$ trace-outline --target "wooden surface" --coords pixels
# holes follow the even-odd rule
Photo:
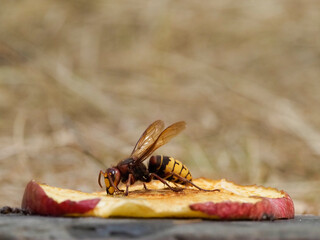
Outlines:
[[[17,214],[0,214],[0,238],[5,239],[107,239],[170,239],[197,239],[201,240],[214,239],[316,239],[320,239],[320,217],[316,216],[298,216],[294,219],[290,220],[264,221],[259,222],[249,221],[205,221],[197,219],[192,220],[174,219],[112,219],[90,218],[59,218],[35,216],[25,216]]]

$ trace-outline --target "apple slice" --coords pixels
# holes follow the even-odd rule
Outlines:
[[[272,220],[277,219],[287,219],[294,218],[294,205],[292,200],[289,195],[285,192],[276,190],[276,189],[253,186],[242,187],[229,182],[221,181],[222,185],[224,189],[239,195],[245,195],[246,192],[252,194],[256,191],[259,195],[250,195],[250,197],[258,199],[259,201],[252,203],[230,201],[216,202],[195,203],[190,205],[190,208],[195,211],[199,211],[205,213],[209,215],[217,216],[221,219],[225,220],[232,219],[244,219],[263,220],[268,219]],[[272,191],[277,192],[277,194],[273,195]],[[280,194],[280,197],[275,195]]]
[[[148,191],[144,190],[142,185],[135,185],[130,188],[129,197],[122,194],[116,194],[112,196],[108,196],[105,192],[85,193],[78,191],[53,187],[32,181],[26,187],[22,202],[22,207],[34,214],[57,216],[85,216],[108,217],[167,218],[169,217],[178,218],[198,218],[230,220],[237,219],[249,219],[256,220],[269,219],[290,218],[294,218],[294,208],[292,200],[287,193],[271,188],[267,188],[259,186],[241,186],[225,180],[213,180],[201,178],[194,179],[194,183],[203,188],[208,189],[219,189],[221,192],[210,192],[200,191],[192,187],[186,187],[182,192],[173,192],[164,186],[161,182],[153,181],[147,184]]]
[[[26,210],[30,211],[32,213],[42,215],[60,216],[64,215],[73,214],[82,214],[94,209],[100,200],[99,198],[90,198],[90,196],[86,199],[78,199],[78,201],[73,201],[68,199],[68,197],[72,196],[73,192],[72,190],[69,191],[67,197],[66,195],[66,200],[60,201],[53,197],[49,197],[46,191],[44,190],[45,186],[34,181],[30,181],[27,185],[24,194],[21,207]],[[50,187],[50,189],[58,194],[60,189],[58,188]]]

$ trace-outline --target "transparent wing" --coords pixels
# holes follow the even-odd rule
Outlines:
[[[163,130],[164,128],[164,124],[162,120],[158,120],[154,122],[146,129],[137,142],[131,154],[131,157],[136,160],[140,159],[144,154],[144,153],[148,151],[150,147],[154,144]]]
[[[135,163],[137,164],[143,161],[148,157],[157,149],[167,143],[174,137],[180,133],[181,131],[185,129],[186,125],[187,124],[183,121],[181,121],[173,124],[166,128],[158,137],[150,147],[145,151],[144,150],[144,154],[139,157]]]

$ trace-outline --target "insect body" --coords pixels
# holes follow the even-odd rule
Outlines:
[[[157,179],[169,187],[173,191],[181,191],[178,189],[173,188],[166,182],[169,181],[182,184],[188,184],[205,191],[218,191],[217,189],[213,190],[206,190],[199,187],[192,183],[192,178],[188,169],[179,161],[169,157],[163,156],[152,156],[150,159],[148,169],[143,163],[154,151],[171,140],[175,136],[185,129],[185,122],[183,121],[177,122],[171,125],[164,130],[164,124],[162,120],[157,120],[146,129],[136,144],[130,156],[127,158],[119,162],[116,166],[109,168],[104,172],[101,170],[99,174],[98,183],[102,187],[100,180],[103,174],[107,193],[108,194],[114,194],[114,192],[124,192],[118,188],[118,184],[121,182],[126,184],[126,188],[125,195],[128,195],[129,186],[135,183],[136,181],[149,182],[153,179]]]

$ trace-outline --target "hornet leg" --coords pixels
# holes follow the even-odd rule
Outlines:
[[[148,189],[144,181],[143,183],[144,189],[147,191],[151,190],[149,189]]]
[[[127,180],[126,187],[125,196],[128,196],[129,190],[129,186],[134,182],[133,175],[130,173],[128,177],[128,182]]]
[[[170,175],[173,176],[177,177],[177,178],[185,183],[187,183],[195,187],[200,190],[205,191],[212,192],[217,191],[221,192],[220,191],[219,189],[215,189],[211,190],[204,189],[198,186],[191,181],[185,178],[180,176],[177,174],[173,172],[168,174],[170,177]]]
[[[164,179],[153,173],[150,173],[150,176],[154,177],[160,181],[164,184],[171,190],[175,192],[178,192],[184,190],[182,189],[176,189],[171,187]]]

